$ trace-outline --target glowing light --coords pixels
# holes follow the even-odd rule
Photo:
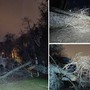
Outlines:
[[[17,62],[22,63],[22,58],[18,53],[18,49],[17,48],[13,48],[12,53],[12,58],[16,60]]]

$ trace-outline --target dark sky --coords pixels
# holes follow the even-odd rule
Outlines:
[[[67,56],[71,58],[75,56],[75,54],[80,53],[78,52],[83,52],[83,55],[90,55],[90,45],[63,45],[64,49],[63,53]]]
[[[24,17],[29,17],[32,21],[32,22],[36,23],[37,22],[40,15],[39,11],[38,6],[40,6],[40,2],[43,0],[0,0],[0,41],[1,41],[4,35],[8,32],[12,33],[17,34],[20,32],[20,28],[22,27],[21,25],[23,16]]]
[[[50,5],[51,7],[56,7],[61,9],[64,9],[65,7],[68,7],[66,9],[75,9],[75,8],[82,9],[82,8],[90,8],[90,0],[50,0]],[[61,8],[61,6],[63,7]],[[63,6],[62,5],[63,5]]]

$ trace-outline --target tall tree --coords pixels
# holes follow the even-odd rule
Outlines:
[[[19,37],[19,42],[23,48],[22,47],[23,56],[30,58],[29,57],[34,58],[34,60],[37,59],[40,61],[41,64],[42,60],[45,60],[47,63],[48,59],[47,61],[48,57],[47,58],[48,53],[48,13],[47,0],[43,1],[45,2],[42,2],[39,8],[40,12],[41,15],[39,20],[37,24],[38,25],[34,24],[32,28],[31,26],[31,20],[27,17],[26,16],[23,20],[24,29],[26,32],[21,34],[20,39]]]
[[[47,64],[48,59],[47,61],[48,57],[48,0],[44,0],[41,4],[39,8],[41,15],[41,17],[39,21],[39,29],[41,30],[42,34],[42,36],[40,40],[40,46],[41,44],[40,49],[40,56],[42,57],[40,57],[42,60],[43,61]],[[43,54],[43,52],[44,52],[44,53]]]

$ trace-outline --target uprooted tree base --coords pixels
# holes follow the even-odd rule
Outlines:
[[[90,11],[90,9],[86,8],[81,9],[79,10],[73,11],[69,10],[71,11],[66,11],[60,10],[56,8],[52,8],[52,11],[50,13],[50,35],[51,33],[50,38],[51,42],[56,43],[54,42],[65,43],[72,43],[70,42],[75,43],[86,43],[90,42],[90,35],[89,31],[90,33],[89,27],[90,29],[90,16],[88,10]]]

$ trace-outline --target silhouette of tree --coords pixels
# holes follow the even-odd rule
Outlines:
[[[7,33],[5,36],[4,41],[4,47],[5,53],[8,55],[6,56],[10,56],[12,50],[14,45],[15,39],[15,35],[11,33]]]
[[[43,65],[45,65],[44,61],[47,62],[48,62],[48,58],[47,56],[48,50],[47,46],[48,48],[48,29],[47,25],[48,27],[47,21],[48,23],[48,16],[47,7],[46,3],[45,4],[41,4],[41,7],[39,7],[41,15],[41,18],[40,18],[38,23],[33,25],[33,27],[31,27],[31,23],[32,23],[30,19],[28,17],[24,17],[22,23],[23,21],[24,32],[23,29],[20,33],[22,34],[17,38],[15,40],[14,35],[14,34],[9,33],[5,35],[4,45],[4,49],[7,54],[10,55],[13,48],[17,49],[19,51],[15,53],[18,53],[23,58],[24,62],[19,64],[19,65],[22,65],[13,70],[9,72],[5,75],[2,77],[0,78],[4,78],[16,71],[22,68],[26,69],[25,70],[32,65],[32,63],[33,62],[35,63],[33,63],[36,66],[34,66],[36,69],[38,73],[39,70],[37,69],[39,69],[45,72],[46,71],[46,67],[42,66]],[[37,65],[41,63],[43,62],[43,64],[42,65]],[[32,68],[31,66],[30,70]],[[47,0],[45,0],[46,1],[47,3]]]
[[[42,38],[40,40],[40,58],[42,62],[43,60],[46,64],[47,66],[48,61],[47,63],[48,59],[47,61],[48,57],[48,1],[46,0],[43,1],[45,2],[42,2],[39,8],[41,15],[41,17],[39,21],[39,29],[41,30],[42,34]],[[44,52],[44,53],[43,54],[43,52]]]
[[[17,39],[17,43],[19,47],[18,47],[20,50],[22,56],[25,60],[26,61],[30,60],[30,58],[34,59],[35,60],[37,59],[41,63],[43,59],[46,63],[48,60],[47,61],[48,55],[47,57],[48,53],[48,12],[47,5],[47,1],[45,0],[45,2],[40,4],[42,5],[39,7],[39,8],[41,15],[41,16],[38,23],[33,25],[32,28],[30,24],[32,23],[30,19],[28,17],[24,17],[23,20],[23,24],[22,24],[24,28],[24,31],[26,32],[22,32],[20,37]]]

